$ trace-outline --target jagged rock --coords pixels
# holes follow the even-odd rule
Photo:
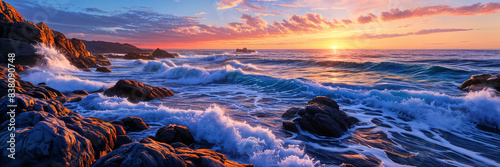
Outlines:
[[[18,72],[24,72],[24,70],[23,66],[22,66],[18,64],[15,66],[15,71]]]
[[[189,145],[195,142],[190,130],[187,127],[179,125],[170,125],[159,129],[156,134],[155,139],[157,141],[158,141],[166,143],[171,143],[180,142]]]
[[[15,131],[16,141],[16,160],[12,160],[6,156],[1,156],[0,159],[2,166],[84,166],[89,166],[95,161],[94,152],[91,141],[78,133],[66,127],[64,121],[57,119],[54,115],[44,112],[38,111],[21,113],[17,116],[18,124],[16,128],[19,130]],[[3,141],[8,141],[10,138],[10,131],[2,131],[0,134],[0,139]],[[3,155],[8,155],[8,143],[6,142],[1,142],[0,145]]]
[[[45,23],[41,22],[36,24],[24,20],[16,10],[6,3],[0,1],[0,46],[0,63],[5,63],[7,59],[8,53],[16,53],[17,58],[16,63],[28,65],[34,65],[41,56],[37,54],[32,44],[42,43],[48,46],[54,46],[63,53],[70,62],[77,67],[85,70],[89,67],[97,67],[97,62],[94,56],[93,56],[87,51],[83,42],[74,38],[69,40],[61,33],[50,29]],[[99,60],[103,64],[109,63],[108,59],[104,58]]]
[[[173,54],[171,54],[163,50],[160,50],[158,47],[152,54],[153,57],[158,58],[174,58],[177,56]]]
[[[10,5],[5,2],[0,1],[0,12],[1,10],[0,17],[0,21],[9,22],[11,23],[16,22],[25,22],[25,21],[18,11]]]
[[[155,142],[151,140],[146,143],[140,143],[136,142],[129,144],[123,146],[109,153],[105,156],[97,160],[92,166],[98,167],[103,166],[109,167],[128,166],[148,166],[152,167],[161,166],[165,166],[186,167],[186,163],[178,156],[175,154],[174,150],[170,145],[163,143]]]
[[[68,115],[71,111],[62,105],[62,103],[56,100],[49,100],[37,98],[33,98],[33,97],[22,94],[20,94],[16,93],[16,97],[14,99],[15,103],[13,104],[17,105],[16,109],[15,107],[16,113],[20,113],[28,111],[36,110],[37,111],[44,111],[52,114],[58,117],[63,116],[68,116]],[[7,105],[3,105],[1,106],[0,107],[0,122],[2,122],[8,119],[8,115],[6,114],[8,110]],[[6,96],[1,99],[0,100],[0,104],[11,104],[9,101],[9,97]]]
[[[346,113],[340,110],[338,104],[333,100],[327,97],[323,96],[319,96],[308,102],[308,103],[304,111],[300,109],[293,108],[288,115],[298,115],[302,117],[297,118],[292,121],[287,121],[283,122],[283,126],[285,130],[293,131],[297,131],[295,125],[299,125],[303,131],[305,130],[321,136],[341,137],[343,133],[347,131],[349,127],[353,125],[359,121],[356,118],[348,116]]]
[[[128,117],[121,120],[123,123],[123,127],[124,127],[126,131],[140,131],[144,130],[149,129],[149,127],[148,125],[144,123],[142,119],[138,117]]]
[[[477,74],[479,75],[474,75],[469,79],[463,82],[458,88],[462,90],[471,91],[479,91],[483,90],[487,88],[492,88],[497,90],[500,91],[500,74],[493,75],[493,76],[489,74]]]
[[[147,101],[152,100],[157,98],[168,97],[172,96],[175,94],[173,92],[166,88],[149,86],[137,81],[131,80],[119,80],[112,88],[108,89],[104,92],[105,95],[110,96],[126,97],[131,101]]]
[[[228,160],[226,156],[224,155],[208,149],[201,149],[193,150],[178,144],[175,145],[180,146],[175,148],[165,143],[159,142],[147,138],[140,141],[125,145],[109,153],[95,162],[93,166],[107,166],[111,167],[118,166],[173,166],[208,167],[222,166],[241,167],[250,167],[254,165],[240,164],[236,162]]]
[[[96,70],[96,72],[112,72],[109,68],[105,67],[98,67]]]
[[[103,156],[114,148],[115,140],[116,142],[116,131],[114,126],[97,118],[85,118],[78,114],[72,114],[68,116],[59,117],[59,119],[65,122],[66,127],[75,131],[84,137],[90,140],[92,144],[94,152],[94,156],[97,158]]]

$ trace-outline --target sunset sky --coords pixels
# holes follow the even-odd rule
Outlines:
[[[98,40],[127,43],[143,48],[184,49],[231,49],[245,47],[256,49],[329,49],[336,45],[339,49],[500,49],[500,1],[482,1],[448,0],[439,1],[423,0],[259,0],[146,0],[142,1],[128,0],[49,0],[45,1],[5,0],[19,11],[25,19],[35,22],[45,22],[53,29],[63,32],[69,37],[74,37],[86,40]]]

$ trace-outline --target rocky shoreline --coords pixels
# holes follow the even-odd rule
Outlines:
[[[227,159],[224,155],[208,149],[193,149],[188,146],[195,142],[190,130],[183,126],[177,125],[169,125],[158,130],[155,137],[145,138],[138,142],[134,142],[128,137],[127,132],[134,131],[143,131],[150,127],[138,117],[129,117],[119,120],[107,122],[98,118],[84,117],[78,113],[70,110],[63,105],[64,102],[75,101],[89,94],[85,91],[74,91],[66,95],[57,90],[42,84],[35,85],[23,80],[16,72],[15,77],[16,92],[15,103],[17,107],[15,113],[9,113],[6,105],[0,106],[0,127],[7,130],[10,114],[16,114],[16,153],[24,156],[18,156],[14,161],[5,156],[1,156],[0,160],[7,166],[193,166],[253,166],[248,164],[241,164]],[[106,90],[104,94],[111,96],[127,97],[132,101],[139,101],[172,96],[172,92],[165,88],[149,86],[136,81],[126,80],[121,80],[112,88]],[[8,86],[6,75],[7,68],[0,67],[1,90],[2,96],[0,104],[8,104],[7,90]],[[10,135],[9,131],[3,130],[0,134],[0,140],[7,141]],[[0,146],[4,155],[8,154],[8,143],[2,142]],[[137,92],[133,94],[124,94],[124,92]],[[136,97],[147,97],[142,99]]]

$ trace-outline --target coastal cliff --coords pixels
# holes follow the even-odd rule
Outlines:
[[[72,64],[81,69],[85,70],[89,67],[98,67],[99,60],[88,51],[84,43],[80,40],[73,38],[74,39],[69,39],[63,34],[49,28],[45,23],[41,22],[36,24],[25,20],[17,10],[5,2],[1,1],[0,2],[0,63],[5,63],[7,54],[10,53],[16,53],[16,57],[19,57],[17,63],[25,65],[34,65],[40,57],[33,45],[41,44],[54,47],[61,51]]]

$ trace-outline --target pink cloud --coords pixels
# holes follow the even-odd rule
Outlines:
[[[179,28],[171,30],[171,31],[186,35],[192,39],[203,41],[211,40],[228,39],[258,38],[263,37],[278,36],[293,33],[308,33],[348,26],[347,25],[352,23],[352,21],[346,19],[342,20],[335,20],[330,21],[324,18],[320,14],[314,13],[306,13],[305,16],[293,15],[288,19],[284,19],[280,22],[275,21],[271,24],[268,23],[260,17],[256,16],[254,17],[244,13],[240,19],[245,23],[229,23],[225,26],[204,25],[202,24],[196,26]]]
[[[425,29],[415,32],[404,33],[386,34],[365,34],[355,37],[357,39],[379,39],[390,38],[407,36],[418,35],[424,35],[438,33],[453,32],[466,31],[470,31],[474,29]]]
[[[359,22],[357,23],[364,24],[376,21],[377,20],[377,16],[371,13],[367,14],[369,15],[363,16],[359,16],[357,20]]]
[[[477,3],[472,5],[453,8],[447,5],[432,6],[422,7],[413,8],[413,9],[402,10],[395,8],[389,11],[385,11],[381,12],[380,19],[383,21],[390,21],[411,18],[427,16],[446,15],[460,16],[475,15],[482,15],[495,13],[500,11],[500,3],[494,3],[492,2],[484,5],[480,4],[482,3]]]

